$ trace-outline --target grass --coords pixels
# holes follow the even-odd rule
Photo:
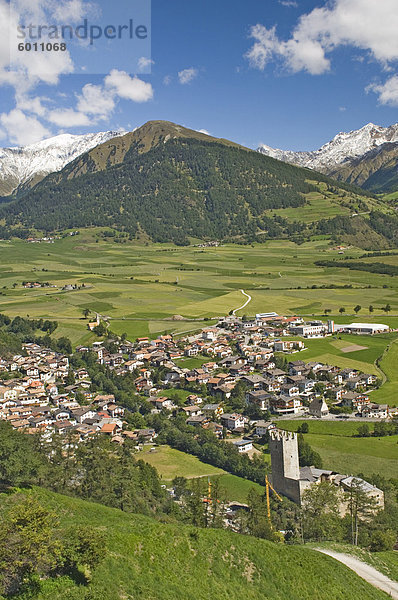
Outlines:
[[[303,435],[314,450],[320,454],[325,468],[349,475],[357,475],[361,473],[366,477],[379,473],[388,478],[396,478],[398,474],[398,436],[360,438],[354,437],[361,422],[345,422],[317,421],[309,421],[309,433]],[[295,432],[302,421],[280,421],[277,427]]]
[[[253,482],[231,474],[224,474],[219,476],[213,477],[211,479],[218,479],[220,485],[224,490],[229,501],[234,501],[242,503],[247,503],[248,492],[253,489],[262,495],[264,493],[265,487]]]
[[[168,446],[160,446],[153,452],[150,451],[149,447],[145,447],[144,451],[140,453],[139,457],[156,468],[162,478],[167,481],[171,481],[174,477],[179,476],[190,478],[194,478],[206,476],[211,476],[226,473],[221,469],[217,468],[202,462],[194,456],[185,453],[171,448]]]
[[[144,460],[156,468],[163,480],[169,482],[177,476],[181,476],[190,479],[205,477],[210,477],[213,481],[217,478],[225,493],[228,501],[234,501],[246,503],[248,493],[252,488],[261,493],[264,491],[264,487],[260,485],[240,477],[227,473],[223,470],[212,466],[202,462],[194,456],[184,453],[166,446],[156,447],[156,452],[150,452],[148,447],[140,454],[140,458]]]
[[[383,356],[379,364],[387,379],[387,380],[381,388],[373,392],[371,398],[373,401],[381,403],[387,403],[392,406],[398,406],[398,344],[396,339],[389,347]]]
[[[179,524],[164,524],[143,515],[130,515],[114,509],[34,488],[32,492],[42,503],[56,511],[60,518],[62,527],[84,524],[105,533],[108,554],[104,561],[94,572],[90,586],[78,586],[68,577],[39,582],[39,591],[33,596],[38,600],[116,600],[124,597],[139,600],[191,600],[193,596],[198,600],[240,600],[244,598],[248,600],[315,600],[380,600],[388,596],[371,586],[338,562],[306,547],[284,546],[222,530],[201,530]]]

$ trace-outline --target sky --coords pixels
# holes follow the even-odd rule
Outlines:
[[[61,133],[79,134],[107,130],[131,130],[150,120],[168,120],[255,148],[262,143],[278,148],[296,150],[314,150],[342,131],[357,129],[370,122],[385,126],[398,122],[398,0],[201,0],[197,2],[186,0],[77,0],[0,0],[0,146],[27,145]],[[38,41],[38,30],[28,30],[28,25],[69,26],[74,30],[87,19],[88,26],[95,25],[94,36],[107,25],[114,27],[97,39],[70,39],[66,30],[66,51],[18,51],[18,43],[62,42],[44,32]],[[23,26],[24,36],[16,28]],[[112,34],[122,36],[113,40]]]

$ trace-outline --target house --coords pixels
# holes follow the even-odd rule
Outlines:
[[[276,428],[275,424],[269,421],[263,421],[261,420],[256,423],[255,430],[255,434],[260,437],[262,437],[271,430],[276,429]]]
[[[116,423],[104,423],[101,428],[100,432],[106,434],[110,435],[112,436],[116,434],[120,429]]]
[[[236,448],[237,448],[239,453],[243,453],[251,451],[253,448],[252,442],[249,440],[242,440],[234,442],[233,443]]]
[[[218,439],[222,439],[223,435],[223,427],[221,424],[214,422],[208,422],[206,421],[203,425],[202,423],[202,428],[215,434]]]
[[[188,417],[193,417],[198,416],[202,414],[202,411],[200,407],[196,406],[186,406],[188,407],[183,407],[182,409]]]
[[[389,416],[389,406],[385,404],[379,404],[371,403],[365,406],[364,406],[361,412],[361,416],[370,418],[374,418],[387,419]]]
[[[292,413],[295,414],[299,412],[302,408],[301,400],[299,396],[292,396],[294,397],[280,395],[279,397],[273,396],[270,401],[270,407],[273,412],[277,414],[288,414]]]
[[[157,409],[160,410],[164,409],[169,410],[173,408],[174,407],[173,403],[171,399],[166,397],[157,397],[153,398],[149,398],[149,402]]]
[[[310,403],[309,408],[309,414],[318,418],[327,417],[329,414],[329,410],[327,405],[324,399],[322,398],[316,398]]]
[[[264,377],[260,375],[256,374],[251,374],[253,375],[249,375],[242,377],[241,381],[245,383],[250,389],[264,389]]]
[[[194,416],[186,418],[186,425],[191,426],[197,427],[202,426],[207,423],[209,422],[209,418],[204,415],[197,415],[199,416]]]
[[[270,404],[270,399],[272,396],[268,393],[264,391],[260,390],[255,390],[253,391],[247,392],[245,397],[247,405],[253,404],[257,405],[260,409],[265,411],[269,408]]]
[[[244,418],[241,414],[235,413],[230,414],[225,414],[221,415],[221,421],[222,425],[226,427],[229,430],[233,431],[239,429],[243,429],[245,422]]]
[[[342,406],[345,406],[357,411],[357,412],[361,412],[365,406],[369,404],[369,396],[365,394],[361,394],[354,392],[346,392],[341,398],[341,402]]]
[[[203,406],[202,410],[204,415],[205,415],[212,418],[216,417],[220,417],[223,413],[223,409],[221,405],[219,404],[207,404]]]

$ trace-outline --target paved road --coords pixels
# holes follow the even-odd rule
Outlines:
[[[240,307],[233,310],[232,314],[235,316],[236,312],[241,310],[247,306],[252,299],[253,298],[242,289],[241,288],[241,293],[249,299],[241,306]]]
[[[380,589],[388,594],[393,599],[398,600],[398,583],[393,581],[373,567],[350,555],[327,549],[323,549],[315,548],[315,550],[328,555],[342,563],[359,575],[363,579],[375,587]]]

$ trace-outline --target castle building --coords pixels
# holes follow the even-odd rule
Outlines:
[[[298,439],[296,433],[280,430],[269,430],[269,447],[271,455],[272,481],[275,490],[301,506],[305,490],[324,481],[328,481],[341,488],[341,513],[345,514],[347,510],[347,504],[342,493],[347,492],[355,485],[359,486],[370,497],[374,498],[376,510],[384,509],[384,495],[383,491],[360,478],[345,475],[329,470],[316,468],[312,466],[299,467]]]

